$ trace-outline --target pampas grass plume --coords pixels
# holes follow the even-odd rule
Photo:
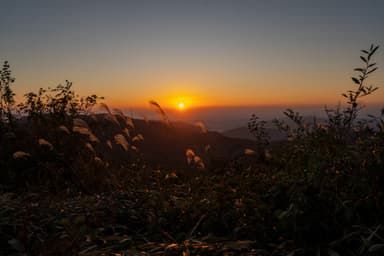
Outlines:
[[[30,154],[22,151],[17,151],[13,153],[13,158],[16,159],[25,158],[30,156]]]
[[[39,138],[38,141],[39,145],[42,146],[46,147],[50,150],[53,150],[53,145],[49,142],[46,140],[42,138]]]
[[[129,144],[128,143],[126,139],[123,134],[117,134],[115,136],[114,135],[115,143],[120,145],[125,149],[123,150],[128,151]]]

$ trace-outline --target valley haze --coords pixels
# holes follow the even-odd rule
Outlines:
[[[243,128],[247,127],[248,122],[253,113],[262,120],[271,121],[274,119],[285,119],[285,115],[282,113],[287,109],[291,109],[305,117],[311,118],[315,117],[320,120],[326,118],[325,107],[332,108],[336,108],[338,104],[336,103],[332,105],[287,105],[265,106],[233,106],[211,107],[189,108],[181,111],[173,108],[164,108],[165,113],[166,113],[171,121],[179,121],[191,124],[196,124],[196,122],[203,122],[206,126],[208,130],[224,133],[232,129]],[[140,119],[156,120],[161,118],[155,110],[149,106],[146,108],[120,108],[123,113],[129,117]],[[362,118],[368,114],[379,115],[380,111],[383,106],[371,104],[364,107],[361,111]]]

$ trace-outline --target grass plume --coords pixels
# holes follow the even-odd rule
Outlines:
[[[150,106],[154,108],[156,112],[160,115],[161,119],[165,124],[169,125],[169,121],[168,117],[165,112],[157,102],[153,100],[150,100],[149,102]]]

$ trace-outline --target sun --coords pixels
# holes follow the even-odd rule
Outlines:
[[[185,106],[184,102],[179,102],[178,105],[179,110],[183,110],[185,107]]]

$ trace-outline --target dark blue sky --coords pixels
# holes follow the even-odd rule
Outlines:
[[[338,102],[340,93],[349,88],[352,69],[359,64],[358,51],[374,43],[384,46],[384,1],[375,0],[357,1],[266,1],[228,0],[128,1],[30,1],[4,0],[0,20],[0,60],[10,61],[17,79],[17,91],[19,95],[40,87],[53,86],[67,79],[72,80],[81,93],[96,93],[104,96],[114,105],[145,105],[148,99],[156,99],[166,105],[173,105],[182,100],[193,106],[217,105],[300,104]],[[384,76],[381,70],[373,78],[374,82],[383,84]],[[384,63],[384,54],[381,50],[377,56],[378,64]],[[384,95],[380,92],[372,100],[379,101]]]

